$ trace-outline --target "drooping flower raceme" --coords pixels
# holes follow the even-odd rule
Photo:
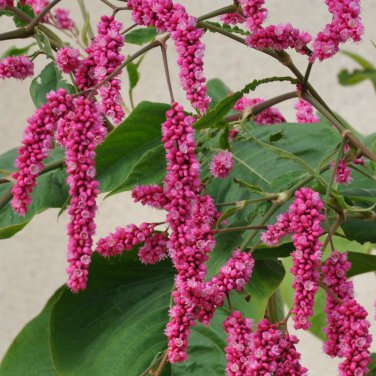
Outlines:
[[[102,16],[101,20],[98,25],[98,33],[86,51],[88,55],[82,62],[76,73],[75,78],[76,85],[82,90],[88,89],[94,86],[110,74],[123,63],[124,57],[121,53],[121,49],[124,44],[124,37],[119,34],[123,25],[112,17]],[[99,88],[99,92],[101,96],[100,110],[111,118],[117,124],[124,118],[124,111],[122,107],[122,100],[120,92],[120,81],[119,77],[120,73],[114,77]]]
[[[326,294],[327,303],[325,310],[327,317],[327,325],[324,331],[328,338],[324,345],[324,351],[332,357],[346,358],[339,366],[340,376],[353,375],[366,375],[367,371],[367,367],[370,361],[370,352],[371,336],[369,333],[370,324],[367,320],[367,312],[354,298],[353,283],[347,280],[346,274],[351,267],[351,263],[347,259],[347,254],[334,251],[326,261],[322,269],[324,277],[323,281],[328,290]]]
[[[247,375],[247,371],[249,364],[249,360],[251,352],[251,342],[252,320],[244,317],[240,311],[235,311],[227,317],[223,324],[224,329],[227,335],[227,345],[225,349],[227,362],[226,371],[228,376],[232,376]]]
[[[58,50],[57,54],[56,55],[56,62],[58,66],[64,73],[69,73],[67,74],[74,72],[79,66],[81,62],[80,59],[80,50],[67,47],[63,48]]]
[[[247,44],[251,47],[258,49],[272,48],[276,50],[285,50],[291,48],[303,54],[306,54],[305,46],[313,39],[308,32],[303,32],[298,29],[293,27],[291,24],[287,23],[288,24],[270,25],[263,29],[259,29],[254,33],[246,38]]]
[[[250,376],[272,375],[281,376],[289,375],[294,376],[306,376],[308,371],[300,363],[300,359],[301,355],[297,352],[295,345],[299,342],[296,336],[288,334],[277,328],[276,324],[270,324],[266,318],[258,323],[257,329],[252,336],[251,356],[250,357],[248,371],[243,375]]]
[[[153,232],[155,228],[155,224],[147,223],[143,223],[139,226],[132,224],[128,225],[124,227],[118,227],[115,232],[105,237],[99,239],[96,246],[96,251],[103,256],[110,257],[124,253],[126,251],[130,251],[137,245],[145,242],[145,241]]]
[[[282,123],[286,122],[286,120],[279,110],[275,107],[270,107],[256,115],[254,120],[256,124],[261,125],[269,125]],[[254,98],[252,99],[244,96],[234,105],[234,110],[241,112],[243,112],[255,106],[256,105],[264,102],[264,98]]]
[[[142,205],[148,205],[157,209],[164,209],[168,201],[168,200],[162,186],[155,184],[151,185],[146,185],[136,186],[132,191],[132,197],[136,203],[140,201]]]
[[[155,264],[167,257],[167,245],[168,237],[166,232],[162,233],[158,233],[156,232],[149,237],[145,239],[145,244],[140,248],[139,253],[139,258],[142,263],[147,264]]]
[[[34,75],[34,65],[32,61],[26,56],[10,56],[0,60],[0,79],[15,78],[21,80],[23,80],[29,77]]]
[[[313,107],[311,104],[303,99],[298,99],[294,107],[296,110],[296,114],[297,122],[300,123],[315,123],[320,121],[320,118],[316,115],[314,114]]]
[[[211,173],[214,177],[222,179],[227,177],[231,172],[234,166],[234,162],[232,153],[229,151],[221,151],[214,155],[214,156],[211,161],[209,166],[210,168]]]
[[[68,285],[74,293],[86,288],[88,275],[88,268],[91,260],[93,237],[95,230],[94,219],[97,207],[96,198],[99,193],[99,183],[95,178],[96,174],[95,163],[95,147],[102,142],[106,133],[102,118],[95,103],[90,99],[83,97],[78,97],[73,100],[73,109],[67,113],[65,117],[59,120],[56,139],[66,150],[67,182],[70,188],[69,192],[71,200],[68,210],[70,221],[67,228],[69,237],[68,250],[68,266],[67,271],[69,276]]]
[[[318,288],[318,284],[320,275],[319,270],[322,253],[321,249],[322,245],[319,239],[323,232],[321,224],[324,218],[323,211],[323,204],[318,193],[314,192],[311,188],[302,188],[295,192],[295,200],[286,213],[280,216],[276,224],[268,226],[268,229],[262,236],[263,241],[270,245],[276,245],[282,237],[291,232],[295,250],[292,254],[293,264],[291,272],[294,276],[294,281],[293,286],[295,291],[294,300],[294,305],[292,311],[295,314],[294,319],[296,329],[308,329],[310,325],[308,318],[313,315],[314,296]]]
[[[60,89],[56,92],[50,92],[47,96],[47,103],[38,109],[28,120],[28,124],[23,134],[22,145],[18,150],[18,156],[16,160],[16,165],[19,170],[12,175],[16,181],[12,189],[13,198],[11,202],[12,207],[18,214],[23,216],[27,213],[28,207],[31,203],[31,194],[33,189],[36,185],[36,181],[44,167],[44,162],[53,146],[53,139],[57,124],[58,119],[66,114],[67,110],[71,108],[71,98],[64,89]]]
[[[325,0],[325,1],[332,16],[331,22],[324,27],[323,31],[319,32],[314,41],[313,48],[313,53],[310,59],[312,62],[317,59],[321,60],[321,61],[331,57],[339,51],[340,44],[345,42],[350,39],[356,42],[360,41],[364,32],[364,28],[360,18],[361,9],[360,0]]]
[[[206,80],[203,73],[203,60],[205,45],[200,41],[203,34],[202,29],[197,29],[197,19],[188,15],[184,7],[180,4],[174,3],[170,0],[157,0],[153,2],[146,0],[128,0],[128,5],[132,10],[133,17],[134,21],[140,25],[149,26],[155,26],[161,32],[170,32],[175,44],[178,55],[177,62],[180,68],[180,78],[182,86],[186,93],[187,98],[198,111],[203,112],[207,110],[210,100],[207,93],[205,84]]]

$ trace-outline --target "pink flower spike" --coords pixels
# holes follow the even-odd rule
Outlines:
[[[314,114],[313,110],[313,106],[308,102],[303,99],[298,99],[294,107],[295,108],[297,112],[296,111],[297,122],[300,123],[316,123],[320,121],[320,118],[316,115]]]
[[[141,262],[145,264],[155,264],[167,257],[167,239],[168,241],[167,233],[154,233],[150,237],[146,238],[144,246],[141,247],[138,255]]]
[[[29,77],[34,75],[34,65],[32,61],[26,56],[10,56],[0,60],[0,79],[14,78],[19,80],[23,80]]]
[[[263,23],[267,17],[268,13],[267,9],[263,7],[265,3],[265,0],[239,0],[239,4],[246,19],[246,23],[248,28],[251,32],[255,32],[262,28]]]
[[[4,10],[7,7],[12,7],[14,5],[14,1],[12,0],[0,0],[0,10]]]
[[[136,203],[140,201],[142,205],[148,205],[157,209],[164,209],[167,204],[168,200],[161,186],[155,184],[151,185],[147,185],[137,186],[132,190],[132,197]]]
[[[137,245],[146,242],[147,239],[153,232],[156,224],[142,223],[139,227],[133,224],[128,225],[125,227],[119,227],[112,233],[106,237],[99,239],[96,246],[96,251],[103,256],[110,257],[122,254],[126,251],[130,251]],[[152,241],[155,242],[157,238]],[[150,239],[149,242],[150,245]]]
[[[228,151],[220,151],[215,155],[210,163],[210,170],[212,175],[217,178],[223,179],[227,177],[231,172],[234,166],[234,162],[232,153]]]
[[[227,317],[223,324],[224,329],[227,335],[227,345],[225,349],[227,363],[226,370],[227,376],[232,376],[247,375],[247,369],[248,369],[251,352],[251,342],[252,320],[247,318],[243,318],[241,311],[235,311]]]
[[[272,25],[266,27],[265,29],[260,29],[248,37],[247,37],[246,41],[249,46],[253,48],[259,49],[272,48],[279,51],[285,50],[291,48],[296,50],[302,54],[306,54],[305,46],[312,40],[311,35],[293,27],[290,23],[286,24]]]

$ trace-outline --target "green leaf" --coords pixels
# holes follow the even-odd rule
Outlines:
[[[15,339],[8,350],[0,366],[0,376],[32,376],[36,375],[51,376],[58,376],[52,362],[49,340],[50,332],[49,326],[50,318],[50,314],[54,305],[61,296],[62,289],[59,289],[48,302],[42,312],[25,326]]]
[[[207,82],[207,90],[208,94],[211,99],[211,104],[210,102],[209,108],[211,109],[218,105],[221,101],[229,95],[231,91],[230,90],[221,80],[217,79],[212,79]]]
[[[124,122],[108,135],[104,143],[98,146],[96,163],[98,180],[100,181],[100,188],[102,192],[106,192],[114,190],[118,192],[126,189],[129,185],[128,179],[135,182],[135,174],[140,177],[139,184],[143,184],[151,177],[145,176],[141,177],[142,171],[150,171],[151,166],[147,166],[147,161],[151,161],[150,157],[154,157],[158,164],[153,172],[153,180],[162,173],[162,167],[161,160],[164,153],[161,148],[155,149],[156,147],[161,145],[161,125],[165,120],[165,113],[170,107],[169,105],[149,102],[142,102],[129,115]],[[135,171],[135,167],[140,164],[140,170]]]
[[[168,320],[167,314],[174,277],[173,270],[168,262],[146,267],[128,252],[124,256],[108,259],[95,255],[91,264],[88,288],[82,294],[73,294],[66,289],[53,309],[51,317],[51,347],[53,360],[59,376],[72,375],[78,376],[97,375],[106,375],[110,372],[111,376],[139,376],[147,369],[156,355],[167,347],[167,340],[163,332]]]
[[[348,276],[350,277],[370,272],[375,272],[376,270],[376,257],[375,255],[365,254],[357,252],[348,252],[348,256],[350,263],[351,261],[352,266],[349,272],[348,271]]]
[[[59,88],[64,88],[70,93],[74,93],[73,87],[65,82],[62,78],[61,73],[57,69],[54,62],[51,62],[43,69],[39,76],[36,77],[32,82],[30,88],[30,93],[34,103],[37,108],[38,108],[47,102],[46,95],[52,90],[56,91]]]
[[[217,22],[206,21],[206,23],[221,29],[227,32],[230,32],[235,34],[239,34],[245,36],[251,35],[250,34],[250,32],[240,28],[237,26],[233,26],[225,24],[215,23]],[[211,31],[209,28],[208,31]]]
[[[13,45],[13,46],[8,49],[2,54],[1,58],[2,58],[10,56],[16,56],[27,55],[30,49],[34,46],[35,46],[35,43],[32,43],[24,47],[18,48],[18,47]]]
[[[259,80],[255,79],[250,83],[245,86],[242,90],[238,91],[231,95],[226,97],[220,102],[211,110],[196,122],[194,126],[197,130],[201,130],[206,128],[215,127],[218,123],[222,122],[224,117],[226,116],[236,103],[243,95],[255,90],[260,85],[272,82],[282,82],[287,81],[292,83],[296,83],[296,80],[288,76],[286,77],[272,77]]]
[[[138,66],[132,62],[130,62],[127,66],[127,70],[129,81],[130,86],[130,90],[133,90],[136,86],[139,81],[140,77],[140,74],[138,70]]]
[[[370,80],[374,86],[375,90],[376,88],[376,71],[367,69],[368,70],[360,70],[356,69],[351,72],[345,69],[338,74],[339,83],[344,86],[350,86],[358,84],[366,80]]]
[[[35,33],[35,37],[41,51],[43,51],[46,55],[48,57],[53,60],[54,60],[54,56],[51,45],[49,39],[46,34],[41,31],[37,28],[36,27]]]
[[[154,41],[156,36],[157,36],[157,32],[155,28],[153,27],[146,27],[142,28],[138,28],[134,30],[131,31],[125,35],[125,41],[132,44],[141,45]]]
[[[143,184],[158,184],[162,182],[165,176],[166,164],[165,153],[163,145],[159,145],[145,152],[138,162],[133,168],[127,177],[122,183],[109,193],[108,197],[109,196],[133,189],[133,187]]]
[[[360,65],[362,68],[367,69],[375,69],[374,65],[368,61],[364,58],[352,52],[344,50],[340,50],[342,54],[347,56]]]
[[[68,188],[66,184],[66,174],[62,167],[40,176],[37,180],[37,185],[32,194],[32,203],[26,216],[22,217],[15,213],[8,202],[0,210],[0,239],[9,238],[26,226],[34,216],[49,208],[60,208],[66,200],[68,195]],[[14,161],[17,155],[17,150],[14,149],[0,156],[0,168],[2,168],[14,170]],[[50,157],[46,160],[46,164],[62,159],[65,154],[62,150],[56,149],[51,152]],[[8,194],[11,184],[7,183],[0,185],[0,198]],[[9,194],[9,200],[12,198]]]
[[[36,16],[31,6],[27,5],[28,4],[22,5],[18,2],[17,7],[18,9],[22,11],[28,16],[33,19],[33,18],[37,17]],[[20,18],[19,16],[15,15],[11,12],[12,17],[13,15],[13,20],[16,26],[18,27],[22,27],[27,25],[29,23]]]

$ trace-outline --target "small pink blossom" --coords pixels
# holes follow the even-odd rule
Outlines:
[[[339,184],[350,184],[352,180],[351,175],[351,170],[346,161],[344,158],[341,158],[338,165],[336,172],[336,182]],[[333,170],[335,163],[333,160],[330,165]]]
[[[234,167],[234,162],[232,153],[228,151],[219,151],[212,159],[212,160],[209,165],[211,173],[214,177],[222,179],[226,178],[231,172]]]
[[[132,191],[132,197],[136,203],[140,201],[142,205],[148,205],[157,209],[164,209],[167,204],[168,200],[162,186],[155,184],[151,185],[146,185],[136,186]]]
[[[10,56],[0,60],[0,79],[15,78],[21,80],[23,80],[29,77],[34,75],[34,65],[32,61],[26,56]]]
[[[63,48],[58,50],[56,57],[56,62],[58,66],[64,73],[68,73],[68,74],[73,72],[79,67],[80,63],[80,50],[67,47]]]
[[[70,14],[69,10],[61,8],[56,8],[54,14],[55,22],[56,20],[56,25],[59,29],[64,30],[73,30],[75,27],[75,23],[70,16]]]

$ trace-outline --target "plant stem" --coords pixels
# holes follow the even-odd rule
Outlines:
[[[296,98],[298,95],[296,91],[292,91],[294,92],[289,92],[272,98],[263,102],[252,107],[250,111],[246,112],[248,113],[247,119],[255,116],[266,110],[266,109],[284,101],[294,98]],[[230,115],[224,119],[226,122],[230,122],[237,121],[243,119],[243,113],[239,113],[239,114]]]
[[[27,26],[26,25],[26,29],[28,32],[32,32],[33,30],[43,19],[50,11],[53,7],[57,5],[61,0],[54,0],[46,6]]]
[[[175,101],[172,87],[170,75],[169,71],[168,60],[166,50],[167,47],[165,42],[160,44],[162,54],[163,62],[166,78],[168,88],[170,97],[171,103],[174,103]]]
[[[222,229],[214,230],[214,233],[219,234],[234,232],[240,231],[251,230],[263,230],[267,229],[267,226],[243,226],[239,227],[233,227]]]
[[[198,23],[199,22],[212,18],[225,14],[230,13],[235,13],[238,8],[238,6],[234,4],[232,5],[226,6],[222,8],[216,10],[212,12],[206,14],[197,18]]]
[[[324,107],[313,97],[307,93],[303,93],[303,98],[309,102],[323,115],[334,125],[341,135],[343,137],[347,138],[349,142],[362,151],[362,153],[370,159],[376,162],[376,155],[372,152],[356,138],[354,134],[350,131],[345,129],[341,123],[335,117],[331,115],[329,111]]]

